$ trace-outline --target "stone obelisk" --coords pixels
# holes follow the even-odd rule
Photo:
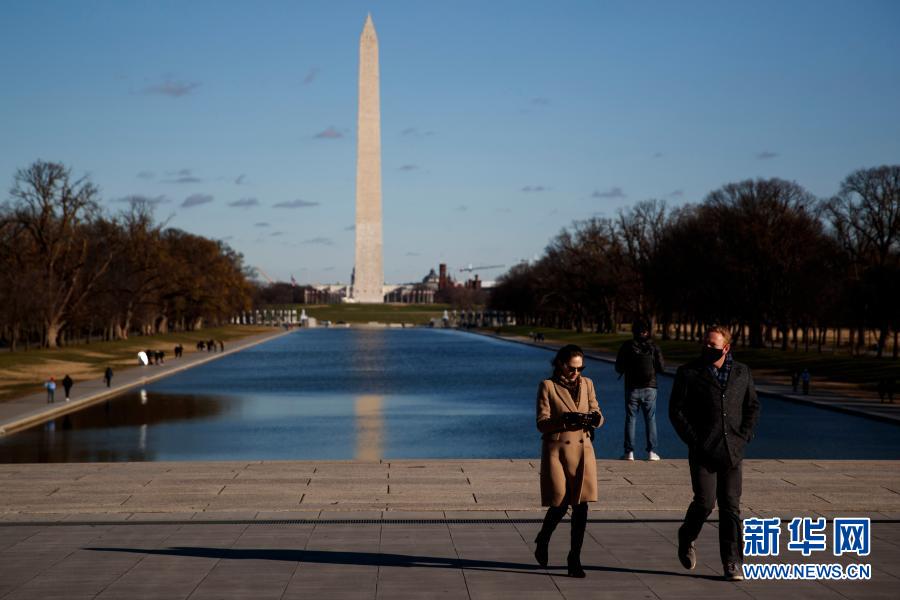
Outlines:
[[[383,303],[382,217],[379,77],[378,42],[373,22],[368,15],[360,38],[359,61],[359,89],[357,151],[355,272],[351,295],[353,301],[363,303]]]

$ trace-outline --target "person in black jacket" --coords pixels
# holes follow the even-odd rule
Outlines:
[[[713,327],[707,332],[700,358],[683,365],[677,371],[669,405],[669,416],[676,432],[689,448],[689,466],[694,496],[678,533],[678,557],[684,568],[693,569],[696,565],[695,541],[717,500],[719,507],[719,539],[720,553],[726,580],[743,580],[741,568],[743,547],[740,513],[740,499],[742,488],[742,462],[745,445],[751,440],[759,418],[760,408],[749,367],[733,359],[730,346],[731,334],[726,327]]]
[[[652,342],[650,325],[645,321],[639,320],[634,322],[632,327],[633,339],[622,344],[618,352],[614,369],[625,377],[625,423],[623,460],[634,460],[635,416],[639,407],[643,415],[646,432],[646,448],[649,460],[653,461],[660,460],[657,450],[658,443],[657,438],[656,409],[657,389],[656,374],[664,372],[664,365],[661,350]]]
[[[70,401],[71,392],[74,382],[72,378],[67,374],[66,374],[62,382],[64,387],[65,395],[65,401],[68,402]]]

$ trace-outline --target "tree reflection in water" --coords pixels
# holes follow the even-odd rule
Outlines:
[[[222,416],[232,403],[221,396],[184,394],[160,394],[150,397],[134,391],[0,439],[0,463],[94,462],[148,461],[157,459],[147,448],[147,435],[154,425]]]

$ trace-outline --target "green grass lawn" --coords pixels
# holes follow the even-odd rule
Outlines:
[[[781,374],[787,376],[794,370],[809,369],[814,383],[821,379],[860,385],[873,390],[878,380],[887,377],[895,377],[900,383],[900,361],[889,358],[855,357],[845,353],[789,351],[774,349],[755,349],[737,346],[733,350],[736,359],[746,363],[752,368],[773,375]],[[578,333],[568,330],[517,326],[501,328],[500,335],[513,335],[528,336],[529,332],[542,332],[547,342],[574,343],[586,348],[615,353],[623,341],[631,338],[630,334],[614,334]],[[656,339],[668,363],[682,363],[698,356],[699,344],[695,342]]]
[[[348,323],[366,323],[370,322],[393,323],[404,323],[419,325],[427,324],[433,318],[440,318],[445,310],[449,310],[449,306],[441,304],[414,304],[408,305],[376,304],[336,304],[332,305],[312,305],[308,306],[296,305],[297,310],[305,309],[308,316],[314,317],[320,321],[328,320],[334,323],[341,321]]]
[[[107,367],[135,366],[137,352],[146,349],[165,350],[167,358],[173,357],[175,344],[180,343],[184,346],[185,354],[195,351],[197,341],[213,339],[225,342],[227,350],[229,341],[268,331],[274,331],[273,327],[249,326],[227,326],[193,331],[144,336],[133,336],[126,340],[71,345],[55,349],[39,349],[0,352],[0,402],[41,390],[44,381],[51,375],[60,379],[69,371],[76,382],[86,378],[100,378]]]

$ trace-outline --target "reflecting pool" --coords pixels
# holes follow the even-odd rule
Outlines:
[[[540,440],[533,422],[537,384],[550,373],[551,351],[452,330],[412,329],[306,329],[197,367],[81,411],[0,439],[0,462],[64,462],[97,461],[432,458],[526,458],[539,456]],[[890,424],[761,396],[762,412],[756,439],[747,447],[749,458],[900,459],[900,428]],[[622,384],[609,363],[587,360],[585,375],[594,380],[607,422],[594,440],[598,458],[617,458],[622,452],[624,407]],[[672,378],[662,377],[657,407],[661,456],[665,458],[686,458],[686,450],[669,424],[667,414]],[[636,457],[643,458],[643,425],[639,416]]]

